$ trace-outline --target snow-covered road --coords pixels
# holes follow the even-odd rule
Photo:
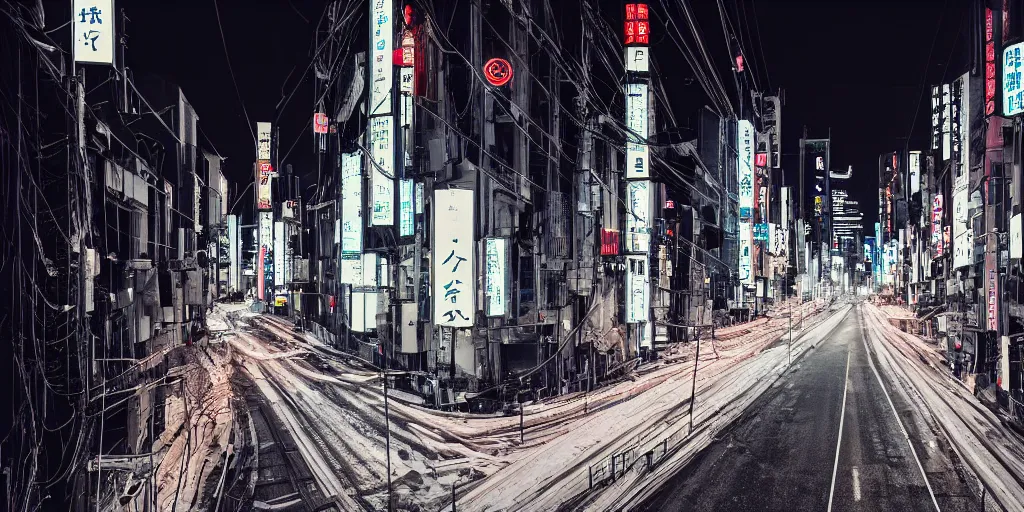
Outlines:
[[[958,456],[970,469],[984,487],[985,494],[1007,511],[1024,511],[1024,439],[1004,425],[997,416],[980,402],[964,384],[952,378],[935,346],[926,342],[917,336],[900,331],[888,322],[888,315],[874,305],[864,304],[862,308],[865,321],[866,340],[882,371],[897,383],[896,390],[918,406],[930,425],[945,436]]]
[[[668,361],[649,366],[630,380],[585,394],[573,394],[524,406],[525,439],[520,443],[519,416],[487,416],[435,411],[394,400],[390,401],[391,475],[397,508],[437,510],[450,505],[452,484],[456,484],[458,510],[550,510],[573,500],[600,508],[614,506],[634,475],[652,478],[660,473],[621,472],[621,462],[631,462],[654,444],[686,447],[663,455],[658,468],[679,463],[708,442],[715,431],[734,419],[789,363],[787,344],[776,342],[788,332],[789,319],[781,316],[719,330],[714,346],[704,341],[698,366],[693,436],[689,435],[689,401],[694,362],[691,346],[682,346]],[[226,335],[236,365],[250,376],[294,437],[300,453],[326,495],[334,495],[346,508],[387,509],[385,423],[379,372],[320,347],[308,335],[294,332],[288,322],[269,316],[240,318],[243,328]],[[824,320],[826,303],[809,303],[794,309],[794,329],[806,315],[804,334],[794,336],[794,355],[822,337],[845,311]],[[616,483],[591,487],[593,473],[610,477],[613,455],[621,459]]]

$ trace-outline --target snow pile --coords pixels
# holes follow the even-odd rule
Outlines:
[[[154,450],[161,453],[161,459],[156,473],[158,509],[162,511],[194,509],[204,497],[199,494],[227,448],[232,426],[232,412],[229,404],[232,394],[230,383],[231,368],[226,351],[213,347],[190,346],[184,348],[187,362],[178,385],[170,387],[165,404],[165,429],[155,444]]]

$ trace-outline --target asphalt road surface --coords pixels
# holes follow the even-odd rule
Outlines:
[[[794,368],[756,402],[735,425],[657,492],[640,510],[693,511],[769,511],[843,511],[980,510],[980,502],[971,492],[947,443],[927,425],[916,407],[877,367],[865,341],[859,309],[855,308],[827,338],[794,364]]]

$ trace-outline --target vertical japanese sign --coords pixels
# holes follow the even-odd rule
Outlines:
[[[942,152],[942,160],[949,160],[951,157],[951,125],[952,93],[950,84],[943,84],[942,87]]]
[[[753,283],[752,270],[752,241],[751,224],[746,222],[740,222],[738,232],[739,240],[739,277],[742,284],[748,285]]]
[[[363,248],[363,209],[362,194],[363,188],[361,166],[362,158],[359,152],[342,154],[341,170],[342,174],[341,180],[342,188],[341,249],[343,255],[361,253]]]
[[[284,222],[278,221],[274,223],[274,253],[275,257],[274,264],[274,283],[275,287],[280,287],[285,285],[285,248],[286,244],[285,237],[285,226]]]
[[[74,62],[79,63],[90,63],[114,65],[114,46],[116,34],[116,15],[113,8],[113,0],[74,0],[72,14],[74,50]]]
[[[1003,51],[1002,74],[1003,115],[1008,116],[1013,116],[1024,112],[1024,82],[1022,82],[1022,68],[1024,64],[1022,60],[1022,48],[1024,48],[1024,42],[1007,46]]]
[[[996,110],[996,86],[997,82],[996,59],[996,27],[993,10],[990,8],[985,8],[985,75],[984,73],[985,84],[984,92],[985,96],[985,102],[984,115],[987,117],[995,114]]]
[[[937,258],[943,255],[942,231],[943,197],[942,193],[934,196],[932,207],[932,222],[931,241],[934,257]]]
[[[989,245],[990,250],[987,250],[985,256],[986,290],[986,311],[987,329],[991,331],[998,331],[999,309],[998,296],[999,298],[998,279],[998,274],[999,270],[996,264],[996,251],[994,238],[989,237],[992,241]]]
[[[627,285],[625,301],[626,316],[626,323],[644,323],[648,322],[650,286],[650,279],[647,267],[647,256],[626,256],[626,275]]]
[[[271,181],[272,168],[269,160],[258,160],[256,165],[257,201],[257,210],[268,210],[272,209],[272,195]]]
[[[749,221],[753,215],[754,197],[754,133],[752,123],[746,120],[738,121],[737,140],[738,160],[737,164],[740,217],[741,221]]]
[[[376,226],[389,226],[394,224],[393,206],[394,196],[394,148],[392,144],[394,137],[393,115],[387,115],[370,118],[370,134],[372,162],[371,183],[372,211],[369,225]]]
[[[625,45],[649,45],[650,41],[649,9],[647,4],[635,4],[631,3],[625,5],[626,11],[624,29],[624,41]]]
[[[433,284],[434,326],[459,328],[470,327],[474,324],[475,311],[474,244],[473,238],[475,222],[474,213],[474,192],[469,190],[443,189],[434,191],[434,213]]]
[[[260,211],[258,217],[259,221],[258,225],[259,247],[258,247],[260,259],[258,263],[259,283],[258,283],[260,294],[258,298],[262,300],[266,299],[265,287],[266,283],[273,277],[273,268],[272,266],[275,256],[272,251],[273,243],[273,212],[269,211]]]
[[[650,176],[648,167],[649,151],[647,140],[649,134],[648,97],[649,90],[647,83],[628,83],[626,87],[626,113],[628,129],[626,151],[626,175],[628,179],[646,178]]]
[[[954,191],[953,200],[953,221],[952,225],[953,243],[953,267],[958,268],[970,265],[973,261],[973,230],[968,228],[969,216],[969,197],[966,185]]]
[[[412,236],[414,233],[414,192],[415,188],[413,180],[409,179],[404,179],[399,182],[400,201],[399,224],[400,231],[399,236]]]
[[[393,72],[392,65],[393,27],[392,23],[393,7],[392,0],[371,0],[370,21],[370,43],[371,49],[370,56],[371,62],[370,67],[369,116],[388,114],[392,113],[392,100]]]
[[[931,91],[931,150],[938,150],[942,144],[943,126],[942,86],[932,86]]]
[[[230,214],[227,218],[227,225],[229,245],[228,292],[235,292],[240,291],[240,255],[239,234],[238,217]]]
[[[271,164],[271,123],[261,122],[257,122],[257,147],[256,182],[257,210],[267,210],[272,208],[272,190],[270,181],[273,170]]]
[[[257,122],[257,160],[271,160],[271,149],[272,123],[266,122]]]
[[[627,181],[626,222],[627,237],[626,242],[626,251],[636,253],[647,253],[650,243],[650,221],[651,199],[650,180]]]
[[[920,191],[920,173],[921,151],[911,151],[909,154],[909,167],[910,193],[914,194]]]
[[[508,279],[507,270],[507,240],[503,238],[488,238],[486,242],[485,295],[488,299],[487,316],[504,316],[507,312],[506,284]]]

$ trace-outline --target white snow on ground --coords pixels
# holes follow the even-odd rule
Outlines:
[[[786,369],[789,357],[787,344],[766,348],[788,331],[786,318],[778,318],[762,323],[745,335],[746,341],[735,341],[719,349],[720,357],[702,351],[697,380],[697,398],[694,409],[693,434],[689,432],[689,404],[692,382],[692,362],[680,366],[672,377],[621,406],[596,413],[580,424],[571,436],[565,436],[530,454],[482,483],[458,501],[458,510],[551,510],[573,500],[579,500],[583,508],[596,510],[627,509],[642,501],[646,495],[696,453],[710,443],[715,433],[730,423]],[[841,320],[845,309],[816,327],[807,322],[808,336],[794,336],[794,356],[816,342]],[[611,474],[613,458],[617,477],[614,483],[590,490],[591,476],[598,481]],[[644,454],[650,450],[658,463],[653,472],[646,470]],[[622,475],[621,468],[629,466],[635,461],[639,461]]]
[[[1024,439],[1003,425],[995,413],[980,403],[967,387],[951,377],[947,367],[942,365],[942,357],[935,346],[914,335],[903,332],[891,325],[887,318],[891,312],[866,303],[863,307],[865,322],[866,344],[878,361],[880,369],[897,382],[896,391],[907,396],[946,437],[959,456],[984,486],[987,494],[1006,510],[1024,512]]]
[[[249,310],[252,303],[250,300],[245,302],[229,303],[217,303],[213,310],[208,313],[206,319],[207,328],[212,332],[223,332],[233,330],[227,316]]]
[[[232,426],[232,415],[230,407],[231,390],[230,383],[231,367],[227,351],[210,346],[205,348],[196,345],[181,348],[187,352],[187,363],[181,370],[181,383],[171,388],[165,403],[165,430],[155,443],[154,450],[161,454],[156,473],[158,511],[189,510],[199,505],[202,498],[201,493],[211,472],[216,468],[222,453],[226,450]]]
[[[693,364],[692,344],[679,346],[671,359],[649,366],[630,380],[589,393],[572,394],[524,406],[525,440],[519,443],[519,417],[487,416],[435,411],[390,400],[392,478],[399,506],[416,504],[432,511],[450,504],[451,483],[459,483],[458,510],[547,510],[589,489],[589,464],[607,460],[619,449],[659,441],[674,433],[682,441],[688,425],[688,406]],[[228,338],[237,365],[249,373],[298,441],[302,455],[327,494],[360,496],[377,509],[386,508],[383,396],[378,374],[316,346],[282,319],[268,316],[247,319],[271,336],[234,332]],[[788,360],[785,344],[765,350],[787,331],[788,318],[772,318],[717,330],[715,343],[703,342],[698,369],[695,421],[696,439],[711,439],[704,432],[742,410],[746,402],[729,402],[771,382],[763,377],[778,373]],[[794,309],[794,327],[798,327],[801,315],[822,309],[825,303],[809,303]],[[302,352],[311,348],[321,355],[321,362],[304,360]],[[794,352],[804,349],[809,342],[795,339]],[[808,331],[817,319],[811,317],[806,321]],[[646,438],[636,438],[636,432],[649,432]]]

